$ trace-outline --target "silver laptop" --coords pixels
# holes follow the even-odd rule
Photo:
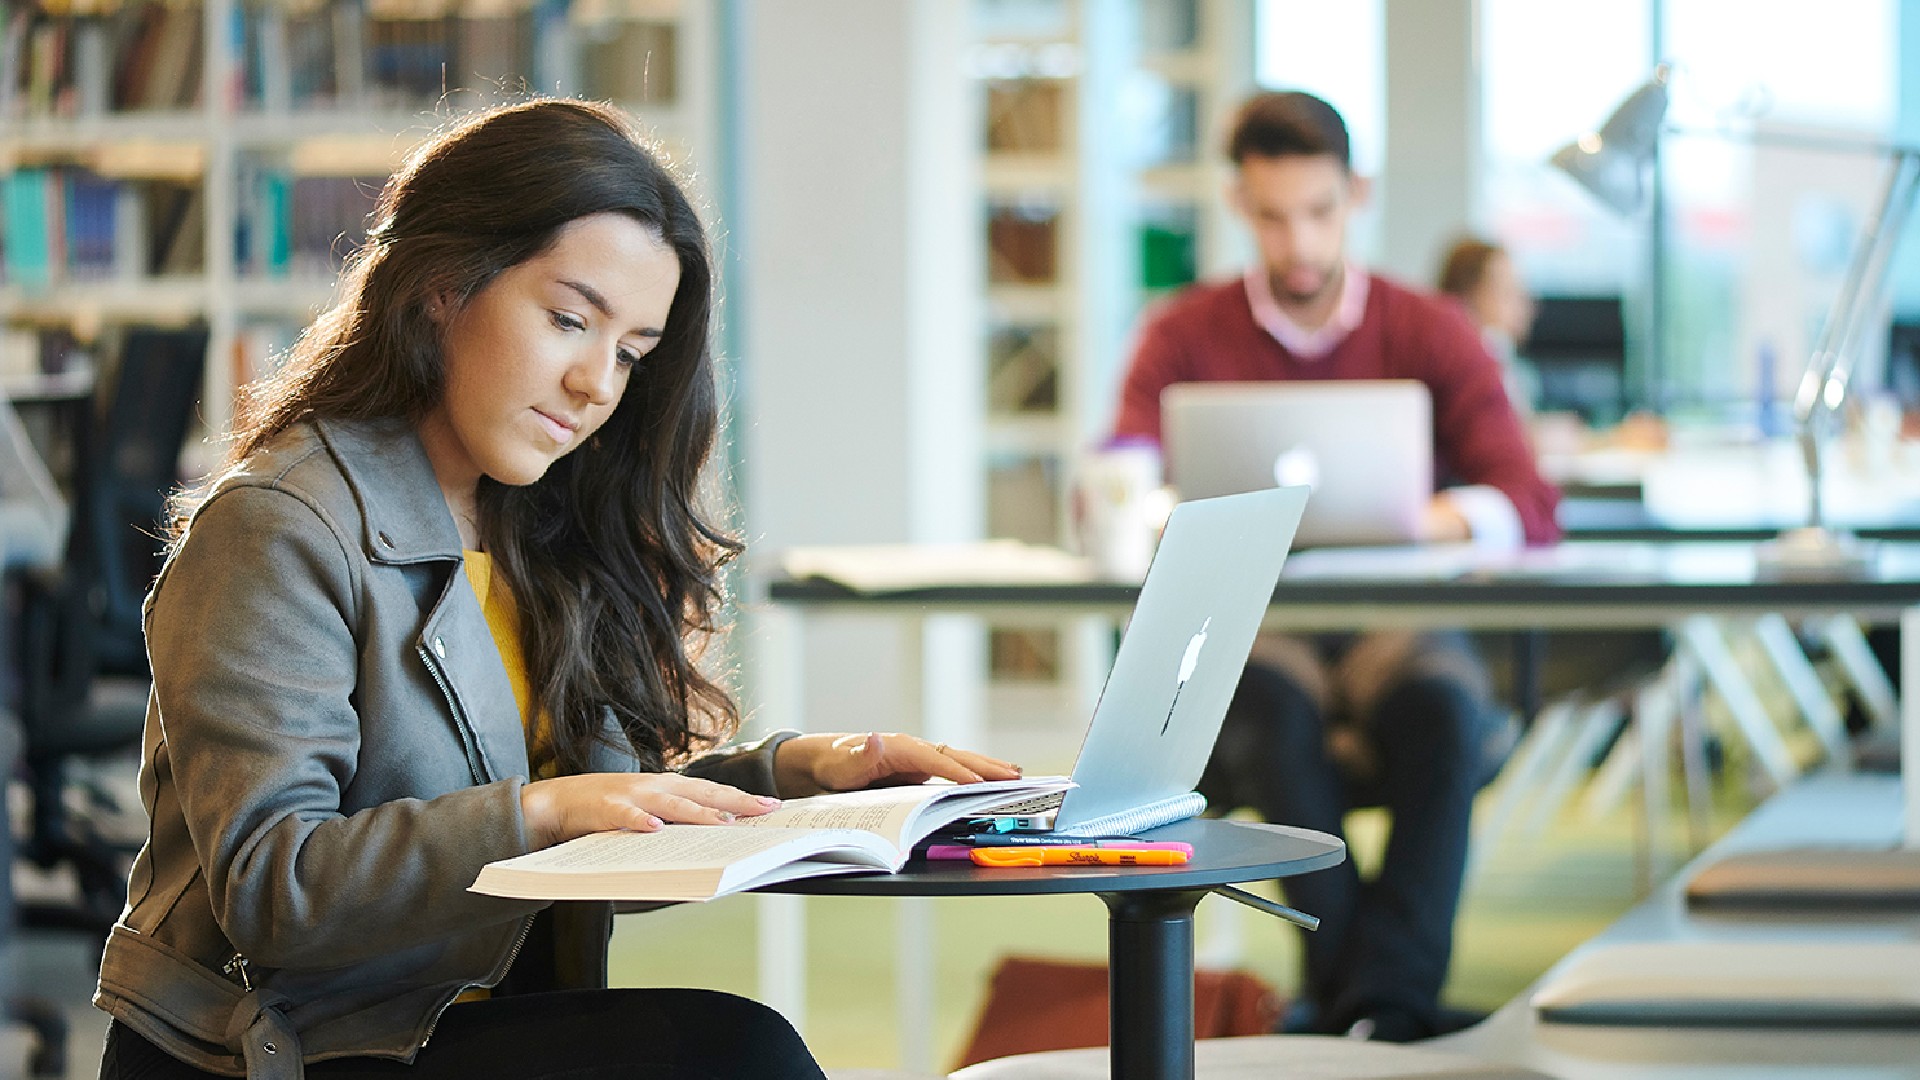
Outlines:
[[[1196,814],[1205,804],[1194,791],[1208,760],[1309,496],[1306,488],[1292,487],[1184,503],[1175,507],[1145,579],[1071,774],[1076,786],[1066,792],[1004,807],[974,821],[1007,831],[1048,830],[1073,833],[1129,833]]]
[[[1296,538],[1301,546],[1409,543],[1418,539],[1421,517],[1433,494],[1431,403],[1425,384],[1415,380],[1342,380],[1326,381],[1193,383],[1171,385],[1162,394],[1163,444],[1169,479],[1182,498],[1205,498],[1276,485],[1304,484],[1314,491]]]

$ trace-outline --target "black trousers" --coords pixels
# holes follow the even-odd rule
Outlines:
[[[751,1000],[713,991],[685,989],[619,989],[570,991],[501,997],[451,1006],[412,1065],[376,1058],[337,1059],[306,1065],[306,1074],[316,1080],[356,1078],[550,1078],[554,1080],[685,1080],[748,1077],[778,1080],[825,1080],[800,1037],[779,1013]],[[214,1075],[184,1065],[120,1023],[109,1027],[100,1080],[183,1080]]]
[[[1363,882],[1353,862],[1281,882],[1289,904],[1322,918],[1319,930],[1304,934],[1303,996],[1308,1030],[1341,1033],[1362,1017],[1375,1017],[1383,1037],[1406,1039],[1433,1033],[1452,948],[1452,931],[1463,880],[1473,794],[1495,774],[1510,745],[1509,724],[1489,704],[1484,672],[1463,634],[1447,633],[1262,640],[1239,685],[1201,787],[1215,811],[1250,806],[1268,821],[1343,835],[1343,818],[1354,807],[1383,805],[1391,812],[1391,834],[1378,875]]]

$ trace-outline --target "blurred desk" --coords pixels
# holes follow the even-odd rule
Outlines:
[[[1779,441],[1685,445],[1661,452],[1608,450],[1542,457],[1542,469],[1564,492],[1559,519],[1569,537],[1584,539],[1648,540],[1764,540],[1806,523],[1809,499],[1805,468],[1797,443]],[[1829,473],[1823,485],[1828,524],[1870,539],[1920,539],[1920,443],[1896,441],[1871,450],[1852,440],[1839,440],[1829,452]]]
[[[1760,521],[1678,522],[1656,515],[1640,499],[1637,488],[1631,497],[1565,495],[1558,509],[1558,521],[1565,535],[1572,540],[1595,541],[1717,541],[1758,543],[1774,539],[1786,528],[1796,527],[1805,521]],[[1920,541],[1920,507],[1911,514],[1882,518],[1877,522],[1848,524],[1844,528],[1855,536],[1869,540]]]
[[[1737,697],[1743,685],[1711,616],[1851,616],[1867,622],[1901,622],[1906,640],[1920,642],[1920,543],[1881,545],[1868,572],[1837,580],[1768,580],[1748,543],[1572,543],[1497,555],[1462,547],[1316,550],[1289,557],[1265,619],[1269,629],[1299,631],[1458,627],[1502,630],[1679,627],[1717,688]],[[906,683],[915,699],[898,703],[899,724],[936,741],[977,745],[980,722],[923,676],[922,626],[945,614],[1021,621],[1094,615],[1124,620],[1138,595],[1139,585],[1085,579],[1044,581],[895,584],[862,591],[832,580],[773,574],[750,579],[756,615],[753,681],[759,692],[758,717],[769,726],[811,730],[806,713],[804,642],[808,617],[840,613],[898,620],[908,641]],[[790,959],[805,930],[797,910],[763,897],[761,997],[795,1018],[802,1009],[805,970]],[[900,915],[903,1031],[926,1031],[932,1019],[924,988],[926,912],[909,908]],[[1784,780],[1794,772],[1783,743],[1748,689],[1735,715],[1759,756]],[[1648,764],[1643,792],[1650,807],[1665,801],[1666,743],[1650,734],[1639,741]],[[1920,692],[1906,694],[1902,715],[1909,760],[1920,761]],[[1914,769],[1908,813],[1920,817],[1920,769]],[[909,1067],[926,1065],[925,1046],[909,1046],[903,1057]],[[1920,824],[1906,832],[1920,841]]]
[[[1762,572],[1751,544],[1718,542],[1577,542],[1496,554],[1463,546],[1327,549],[1299,552],[1288,559],[1267,614],[1267,629],[1302,631],[1378,629],[1398,627],[1541,628],[1660,628],[1687,614],[1851,614],[1867,622],[1893,622],[1920,605],[1920,542],[1879,545],[1867,573],[1827,579],[1771,579]],[[794,614],[830,610],[910,617],[952,612],[979,615],[1054,613],[1126,616],[1139,592],[1138,584],[1090,580],[1032,584],[929,584],[863,592],[827,579],[774,576],[757,581],[762,599]]]
[[[1774,578],[1763,572],[1752,544],[1687,542],[1641,543],[1580,541],[1510,553],[1485,553],[1466,547],[1327,549],[1297,553],[1287,561],[1266,616],[1268,630],[1305,631],[1454,627],[1500,630],[1624,628],[1672,630],[1723,698],[1776,785],[1790,780],[1798,768],[1729,651],[1716,619],[1847,617],[1865,624],[1900,624],[1909,650],[1920,649],[1920,542],[1876,544],[1867,570],[1850,576],[1814,579]],[[936,584],[860,592],[830,580],[776,577],[757,583],[767,602],[768,660],[784,677],[767,679],[764,712],[773,724],[806,730],[800,645],[808,614],[835,611],[919,621],[944,613],[1007,618],[1093,615],[1125,618],[1138,594],[1138,585],[1095,581],[1024,584]],[[918,711],[933,739],[961,744],[978,738],[978,718],[954,717],[950,705],[929,695]],[[1920,692],[1909,692],[1898,708],[1908,760],[1920,761]],[[1912,769],[1908,835],[1920,844],[1920,769]],[[1830,716],[1821,735],[1832,746],[1844,737]],[[1808,673],[1799,671],[1782,670],[1790,680]]]

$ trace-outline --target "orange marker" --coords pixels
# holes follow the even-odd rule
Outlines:
[[[974,864],[985,867],[1031,867],[1047,865],[1129,866],[1158,866],[1183,865],[1189,861],[1189,853],[1179,850],[1145,850],[1105,847],[1038,846],[1034,847],[980,847],[972,849],[970,857]]]

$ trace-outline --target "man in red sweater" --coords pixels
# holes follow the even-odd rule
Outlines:
[[[1201,786],[1215,810],[1251,806],[1269,820],[1340,834],[1345,813],[1355,806],[1385,805],[1394,821],[1381,870],[1363,883],[1352,863],[1283,882],[1290,902],[1324,920],[1305,940],[1303,984],[1287,1028],[1406,1041],[1450,1027],[1437,1002],[1451,953],[1452,926],[1464,873],[1472,798],[1499,768],[1509,744],[1477,656],[1460,633],[1375,633],[1299,639],[1265,635],[1255,647]],[[1414,378],[1427,385],[1433,404],[1434,459],[1443,476],[1460,483],[1435,495],[1422,522],[1425,539],[1509,546],[1554,540],[1557,492],[1540,477],[1494,360],[1457,306],[1363,270],[1344,257],[1347,218],[1366,196],[1366,181],[1351,172],[1347,130],[1336,110],[1313,94],[1259,93],[1241,107],[1227,149],[1237,171],[1231,198],[1259,247],[1260,263],[1240,278],[1190,287],[1154,313],[1141,331],[1124,385],[1115,435],[1159,438],[1161,390],[1178,382]]]

